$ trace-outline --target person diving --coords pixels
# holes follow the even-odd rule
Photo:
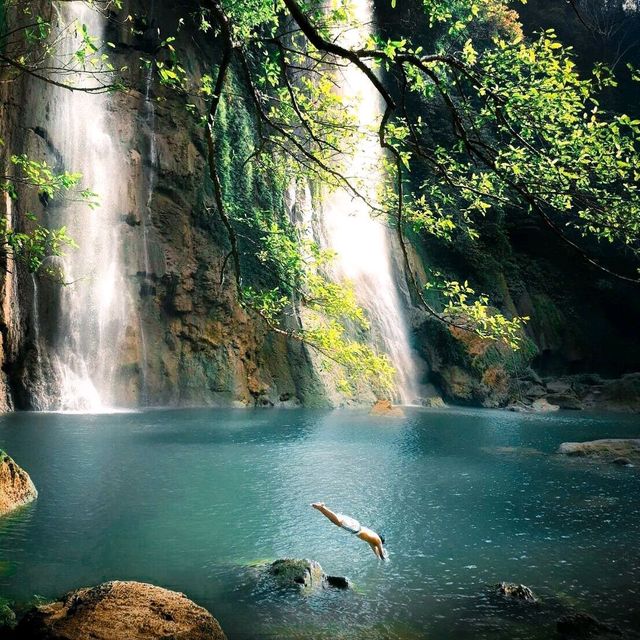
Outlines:
[[[382,560],[387,559],[387,553],[383,546],[385,541],[384,537],[367,527],[362,526],[358,520],[349,516],[334,512],[330,509],[322,502],[316,502],[311,504],[313,508],[319,511],[333,523],[337,526],[346,530],[355,535],[362,540],[368,543],[377,557]]]

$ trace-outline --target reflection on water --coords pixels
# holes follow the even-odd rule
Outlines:
[[[640,564],[639,533],[640,470],[562,459],[552,454],[561,441],[638,436],[638,418],[575,415],[533,416],[487,411],[414,409],[404,419],[386,420],[355,412],[204,410],[162,411],[112,415],[13,414],[0,418],[0,445],[30,472],[41,494],[37,503],[0,522],[0,596],[24,601],[34,595],[59,596],[63,591],[112,579],[138,579],[182,591],[217,615],[230,638],[547,638],[557,617],[573,608],[588,611],[639,636],[636,577]],[[328,590],[309,597],[261,589],[247,564],[276,557],[312,557],[329,573],[349,576],[357,588],[351,594]],[[386,564],[376,560],[367,545],[334,526],[308,506],[319,499],[386,535],[390,558]],[[504,579],[529,584],[544,600],[542,608],[508,607],[491,596],[486,586]]]

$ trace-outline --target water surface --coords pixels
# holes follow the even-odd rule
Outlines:
[[[640,470],[564,459],[553,454],[561,441],[640,436],[637,416],[593,416],[572,413],[541,416],[482,410],[408,410],[406,419],[373,418],[356,412],[217,410],[161,411],[108,415],[11,414],[0,417],[0,444],[29,472],[41,494],[37,502],[0,522],[0,596],[21,601],[35,594],[54,598],[65,591],[111,579],[142,580],[181,591],[216,615],[230,639],[269,638],[549,638],[556,618],[570,609],[584,610],[624,628],[633,637],[640,637],[637,579],[640,562]],[[357,588],[351,594],[328,590],[306,598],[295,592],[272,592],[257,584],[248,563],[280,557],[316,558],[328,573],[348,576]],[[367,545],[333,525],[308,505],[318,499],[386,535],[390,561],[378,562]],[[503,579],[527,584],[544,599],[542,608],[510,607],[490,596],[487,586]]]

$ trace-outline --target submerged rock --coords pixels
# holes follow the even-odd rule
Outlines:
[[[216,619],[208,612],[191,601],[183,594],[148,584],[136,582],[112,581],[95,587],[76,590],[65,595],[62,600],[33,608],[20,622],[15,631],[16,640],[139,640],[154,640],[160,638],[170,638],[174,640],[227,640],[225,635]]]
[[[405,416],[403,410],[399,407],[392,405],[391,401],[381,399],[376,402],[373,406],[369,415],[378,416],[401,417]]]
[[[0,450],[0,516],[4,515],[21,506],[29,503],[36,499],[38,495],[37,491],[27,472],[22,469],[6,452]]]
[[[267,566],[267,573],[274,578],[278,587],[296,587],[305,591],[312,591],[330,587],[342,589],[347,589],[351,587],[351,583],[347,578],[338,576],[327,576],[318,562],[314,560],[304,559],[279,559]]]
[[[602,638],[622,635],[621,631],[616,627],[601,622],[589,614],[582,612],[578,612],[565,615],[557,620],[556,627],[559,635],[563,638]]]
[[[584,457],[589,457],[613,461],[624,459],[626,464],[631,464],[632,460],[640,460],[640,439],[603,439],[594,441],[578,442],[566,442],[561,444],[558,449],[558,453],[569,456]],[[617,462],[619,465],[623,462]]]
[[[499,447],[483,447],[482,451],[489,454],[509,456],[541,456],[545,454],[538,449],[530,447],[523,447],[519,446],[515,447],[509,446],[501,446]]]
[[[530,588],[525,585],[521,584],[506,582],[500,582],[496,587],[496,593],[501,596],[513,600],[534,604],[538,602],[538,599]]]

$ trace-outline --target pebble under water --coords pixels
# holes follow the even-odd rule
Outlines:
[[[640,567],[640,469],[559,457],[553,453],[561,442],[613,437],[640,437],[640,422],[636,416],[574,414],[526,415],[495,411],[407,409],[404,419],[375,418],[353,411],[258,410],[166,410],[107,415],[9,414],[0,417],[0,446],[31,474],[40,494],[37,502],[0,521],[0,596],[20,602],[35,596],[57,597],[66,591],[112,579],[141,580],[183,592],[216,615],[230,640],[271,638],[528,639],[553,637],[556,619],[568,611],[584,611],[625,630],[629,638],[640,638],[637,574]],[[326,590],[306,597],[295,591],[273,591],[256,582],[249,563],[281,557],[314,558],[329,574],[349,576],[356,588],[349,592]],[[378,562],[367,545],[332,524],[308,505],[317,499],[386,535],[390,561]],[[491,594],[490,586],[503,580],[527,584],[542,600],[541,607],[510,605]]]

